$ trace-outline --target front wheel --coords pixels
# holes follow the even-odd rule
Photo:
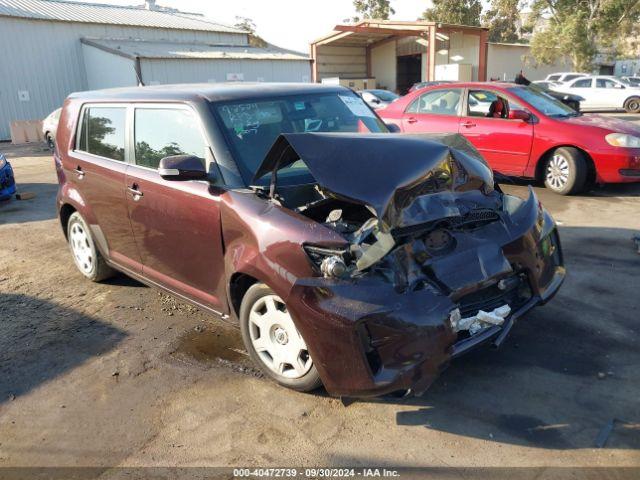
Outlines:
[[[100,253],[97,249],[93,238],[88,226],[82,217],[78,212],[74,212],[69,218],[67,228],[67,237],[70,249],[77,267],[82,274],[89,279],[95,282],[104,280],[114,275],[115,271],[109,267]]]
[[[587,166],[584,154],[577,149],[572,147],[561,147],[552,152],[546,163],[544,173],[544,178],[545,186],[556,193],[563,195],[569,195],[578,193],[585,188],[587,180]]]
[[[46,142],[49,149],[53,151],[55,148],[55,142],[53,138],[50,133],[47,133],[46,136]]]
[[[640,113],[640,97],[632,97],[628,99],[627,99],[624,104],[623,106],[624,110],[628,113]]]
[[[321,380],[307,348],[305,341],[297,329],[282,299],[263,283],[258,283],[249,288],[242,301],[240,312],[240,325],[244,344],[252,359],[266,375],[278,383],[292,389],[305,392],[314,390],[321,386]]]

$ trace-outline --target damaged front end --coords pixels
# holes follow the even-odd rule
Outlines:
[[[552,218],[542,207],[531,188],[527,201],[503,194],[495,184],[491,170],[471,145],[459,135],[438,136],[371,134],[281,134],[255,176],[259,179],[270,173],[270,199],[341,234],[346,242],[339,248],[308,244],[304,247],[317,276],[297,279],[286,302],[305,340],[327,390],[334,395],[357,396],[379,395],[400,389],[423,393],[452,358],[484,342],[501,343],[518,316],[553,296],[565,276],[558,235]],[[278,173],[302,162],[316,181],[311,185],[277,186]]]

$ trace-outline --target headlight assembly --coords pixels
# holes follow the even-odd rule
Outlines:
[[[306,245],[305,244],[304,249],[312,263],[321,274],[326,277],[343,278],[350,274],[346,259],[349,254],[347,249],[336,249]]]
[[[7,164],[7,161],[3,154],[0,154],[0,169],[4,168]]]
[[[640,148],[640,138],[632,135],[620,133],[611,133],[605,136],[606,142],[612,146],[628,148]]]

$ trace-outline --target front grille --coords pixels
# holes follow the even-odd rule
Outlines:
[[[500,289],[497,283],[493,285],[464,296],[459,301],[459,307],[462,318],[466,318],[474,316],[481,310],[489,312],[505,304],[509,304],[513,312],[526,303],[531,297],[531,293],[526,275],[522,274],[518,274],[506,279],[508,285],[506,289]]]

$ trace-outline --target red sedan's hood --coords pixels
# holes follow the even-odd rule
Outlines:
[[[564,120],[569,123],[575,125],[596,127],[616,132],[640,136],[640,127],[632,122],[611,117],[594,114],[586,114],[576,117],[570,117]]]

